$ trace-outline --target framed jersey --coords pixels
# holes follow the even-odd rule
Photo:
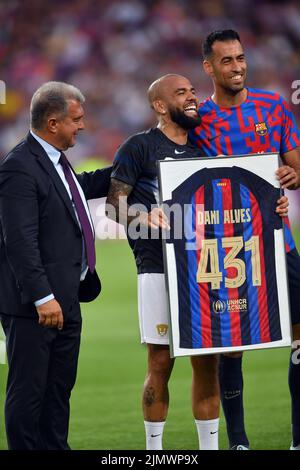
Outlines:
[[[279,164],[278,153],[231,156],[158,161],[159,173],[160,201],[170,221],[170,231],[163,233],[163,248],[170,317],[170,343],[172,356],[196,355],[287,346],[291,345],[291,334],[283,223],[275,211],[281,191],[275,172]]]

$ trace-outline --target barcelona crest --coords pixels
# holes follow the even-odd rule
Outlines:
[[[255,131],[258,135],[263,136],[264,136],[268,133],[268,129],[266,123],[264,122],[259,123],[255,124]]]

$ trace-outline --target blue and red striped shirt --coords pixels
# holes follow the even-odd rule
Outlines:
[[[227,168],[201,169],[182,183],[172,194],[171,204],[178,203],[184,208],[184,237],[179,239],[171,237],[169,241],[173,243],[176,260],[179,306],[179,322],[180,348],[202,348],[239,346],[265,343],[282,339],[280,322],[277,289],[274,242],[274,230],[282,228],[282,220],[275,212],[276,203],[280,190],[251,172],[237,167]]]
[[[199,114],[202,119],[201,125],[189,133],[190,141],[196,145],[208,156],[215,156],[220,154],[229,155],[239,155],[266,152],[276,152],[282,156],[300,145],[300,134],[294,117],[287,103],[279,94],[259,89],[247,88],[247,98],[240,106],[232,107],[220,107],[209,98],[199,105]],[[285,239],[287,252],[295,248],[295,245],[287,216],[285,220]]]

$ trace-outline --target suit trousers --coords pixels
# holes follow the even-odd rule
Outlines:
[[[67,442],[70,410],[69,401],[76,378],[80,343],[81,327],[81,318],[80,305],[76,301],[64,317],[64,325],[62,330],[40,326],[38,322],[38,315],[34,318],[30,318],[1,315],[1,321],[6,337],[8,363],[9,367],[5,408],[5,419],[8,447],[12,450],[65,450],[70,448]]]

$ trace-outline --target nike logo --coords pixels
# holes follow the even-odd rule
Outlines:
[[[152,438],[160,436],[162,434],[153,435],[152,433],[151,436]]]
[[[175,154],[182,154],[186,152],[184,151],[178,151],[176,148],[175,150]]]
[[[218,433],[218,431],[212,432],[211,430],[210,434],[214,434]]]
[[[225,391],[225,399],[227,400],[235,398],[239,396],[240,396],[241,392],[239,390],[238,392],[231,394],[227,394]]]
[[[217,134],[217,135],[209,137],[208,138],[209,143],[210,142],[219,137],[220,137],[220,134]]]

